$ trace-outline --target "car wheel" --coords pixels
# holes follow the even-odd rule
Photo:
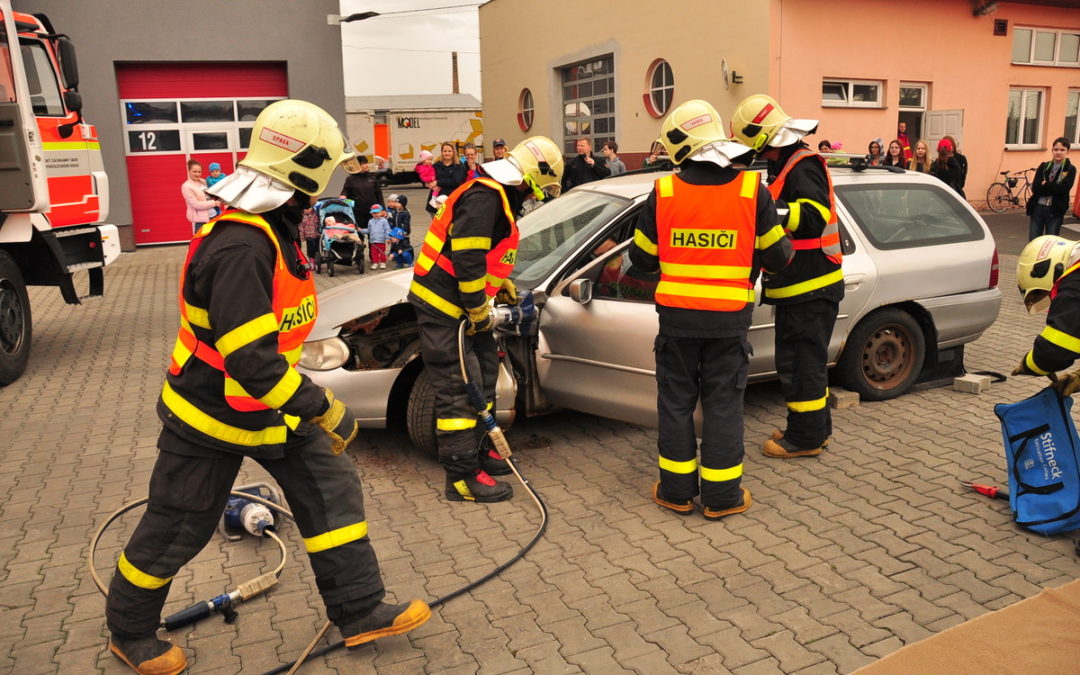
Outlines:
[[[873,312],[861,321],[851,333],[836,368],[840,380],[846,388],[858,392],[863,399],[874,401],[891,399],[908,391],[919,375],[925,356],[925,338],[921,328],[911,315],[901,309],[887,308]]]
[[[415,381],[409,395],[406,413],[406,425],[410,439],[417,448],[432,458],[438,458],[435,417],[435,391],[429,375],[429,371],[422,369]]]
[[[31,347],[32,329],[31,310],[26,288],[20,269],[14,260],[6,253],[0,251],[0,385],[8,385],[18,379],[25,371],[28,361]]]

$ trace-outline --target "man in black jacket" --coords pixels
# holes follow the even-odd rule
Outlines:
[[[359,227],[365,227],[370,217],[370,209],[372,205],[384,203],[383,194],[377,180],[370,170],[370,165],[366,156],[359,156],[349,161],[358,163],[357,171],[346,178],[342,190],[343,196],[354,201],[354,208],[355,224]]]
[[[576,145],[577,155],[567,163],[562,183],[562,193],[582,184],[610,176],[610,171],[604,159],[593,154],[591,147],[591,143],[588,139],[582,138],[577,141]]]
[[[1076,180],[1077,169],[1066,157],[1071,145],[1068,139],[1061,137],[1055,140],[1052,147],[1052,160],[1039,165],[1032,183],[1032,193],[1027,203],[1026,212],[1030,218],[1029,231],[1029,241],[1043,234],[1055,235],[1059,234],[1069,203],[1069,194]]]

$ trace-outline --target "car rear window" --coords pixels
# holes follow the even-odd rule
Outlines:
[[[880,184],[876,185],[845,185],[836,187],[836,194],[873,246],[882,250],[912,248],[980,240],[986,236],[982,225],[960,202],[957,196],[944,187],[926,184]]]

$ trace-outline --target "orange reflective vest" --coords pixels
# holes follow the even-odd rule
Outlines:
[[[1080,262],[1074,264],[1067,268],[1063,273],[1054,283],[1049,294],[1051,300],[1055,299],[1059,289],[1059,286],[1063,279],[1080,268]]]
[[[754,290],[751,280],[756,237],[756,219],[759,178],[755,172],[745,172],[725,185],[691,185],[671,174],[656,180],[656,214],[658,255],[661,275],[655,294],[656,303],[663,306],[712,311],[737,311],[754,302]]]
[[[829,196],[828,214],[822,213],[826,221],[826,225],[819,237],[801,238],[798,229],[788,231],[794,251],[814,250],[819,249],[834,263],[838,265],[842,264],[842,251],[833,188],[826,161],[824,157],[805,148],[801,148],[793,154],[780,173],[768,187],[774,200],[780,200],[787,176],[798,162],[812,158],[820,162],[828,182]],[[807,202],[797,202],[797,208],[801,210]],[[821,208],[825,205],[811,203],[812,208]]]
[[[183,295],[188,268],[199,246],[212,231],[215,224],[222,220],[246,224],[263,230],[275,247],[276,255],[273,281],[272,310],[278,333],[278,351],[292,367],[298,362],[304,341],[311,332],[317,313],[316,289],[313,276],[300,280],[289,271],[277,238],[263,217],[241,211],[229,210],[203,226],[192,240],[180,279],[180,326],[169,368],[169,374],[179,375],[189,359],[195,358],[224,373],[224,399],[232,409],[243,412],[264,411],[272,408],[248,394],[238,382],[231,377],[225,367],[223,356],[216,347],[207,309],[191,305]],[[165,402],[181,419],[200,431],[214,437],[220,437],[214,431],[217,427],[211,420],[201,425],[178,410],[165,397]],[[265,326],[250,326],[253,336],[265,335]],[[299,420],[286,414],[285,424],[294,429]],[[301,376],[294,371],[287,377],[299,385]],[[245,330],[246,325],[232,331],[230,335]],[[244,336],[239,333],[236,337],[242,343]],[[284,442],[284,427],[280,441]],[[300,252],[301,262],[306,261]]]
[[[451,241],[454,237],[453,227],[454,207],[459,198],[476,182],[496,190],[499,195],[510,230],[509,234],[493,246],[486,254],[486,274],[484,290],[487,297],[494,297],[514,268],[519,240],[519,233],[513,212],[502,185],[489,178],[476,178],[465,183],[453,192],[433,219],[416,260],[414,272],[416,278],[423,278],[437,265],[453,278],[457,278],[450,255]],[[426,293],[420,296],[431,305],[456,318],[463,314],[463,310],[445,298],[433,298]],[[413,282],[414,293],[417,282]]]

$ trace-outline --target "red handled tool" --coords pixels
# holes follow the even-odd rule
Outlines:
[[[1007,491],[996,486],[985,485],[968,481],[960,481],[961,485],[993,499],[1009,500],[1009,496]]]

